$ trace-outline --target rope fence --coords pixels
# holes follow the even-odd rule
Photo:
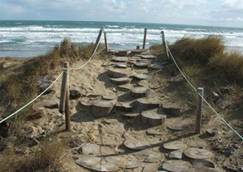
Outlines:
[[[168,57],[168,58],[170,57],[178,70],[179,70],[180,73],[192,89],[200,98],[201,96],[201,98],[206,105],[208,105],[209,108],[221,119],[224,124],[238,136],[241,140],[242,142],[243,140],[243,136],[235,129],[230,125],[230,123],[225,120],[222,115],[219,114],[215,109],[202,95],[198,93],[197,89],[192,83],[189,79],[189,77],[183,72],[181,68],[178,64],[173,55],[166,41],[162,41],[165,43],[164,47],[165,45],[165,50]],[[164,38],[164,32],[160,32],[162,33],[162,37],[164,40],[163,36]]]
[[[27,107],[33,103],[43,95],[51,88],[52,88],[55,83],[62,77],[63,73],[62,71],[55,80],[42,92],[33,99],[19,109],[13,113],[9,115],[0,121],[0,124],[6,121],[12,117],[16,115]]]
[[[84,64],[79,67],[74,68],[70,68],[70,70],[79,70],[83,68],[90,63],[90,62],[94,57],[95,56],[101,41],[101,37],[103,32],[103,29],[100,29],[97,39],[95,45],[94,49],[90,57]]]
[[[21,107],[17,110],[9,115],[8,115],[4,118],[0,120],[0,124],[1,124],[16,115],[23,110],[32,104],[48,91],[48,90],[52,88],[57,81],[63,77],[67,70],[79,70],[83,68],[88,64],[89,64],[91,60],[92,60],[95,55],[97,51],[101,40],[101,36],[103,32],[103,29],[100,29],[99,34],[96,41],[95,46],[93,50],[92,54],[88,60],[82,65],[80,67],[67,69],[67,68],[64,67],[63,70],[51,84],[42,92],[26,104]],[[64,103],[64,104],[66,108],[66,103]],[[68,94],[65,94],[65,98],[67,95]],[[65,89],[64,91],[66,91]]]
[[[95,56],[99,47],[101,40],[102,33],[104,33],[104,37],[105,41],[106,51],[108,51],[108,48],[106,36],[106,32],[104,32],[104,29],[100,29],[98,36],[96,40],[94,48],[91,55],[87,61],[79,67],[69,68],[69,65],[64,66],[63,70],[49,86],[42,92],[33,99],[26,104],[24,105],[20,108],[6,117],[0,120],[0,124],[1,124],[16,115],[27,107],[33,103],[43,95],[50,89],[51,89],[58,80],[62,77],[61,96],[60,102],[62,102],[61,113],[65,112],[66,122],[66,126],[70,126],[65,129],[69,130],[71,126],[67,123],[70,123],[69,102],[69,71],[73,71],[82,69],[83,68],[89,64]],[[161,33],[162,34],[162,38],[163,44],[167,57],[171,59],[180,73],[192,89],[202,100],[220,119],[227,127],[231,130],[243,141],[243,136],[235,129],[230,124],[230,123],[225,120],[222,115],[218,113],[212,105],[205,99],[203,95],[199,93],[197,88],[193,85],[188,76],[183,72],[181,68],[178,64],[165,40],[165,35],[163,30]],[[144,34],[143,48],[145,48],[146,42],[147,29],[145,27]]]

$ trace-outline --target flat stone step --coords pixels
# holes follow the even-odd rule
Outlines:
[[[129,58],[129,62],[131,63],[141,60],[141,57],[137,56],[133,56]]]
[[[132,78],[134,78],[138,80],[144,80],[148,79],[149,76],[146,74],[141,74],[143,73],[139,74],[136,74],[132,75]]]
[[[181,160],[167,160],[169,161],[165,161],[162,165],[162,167],[165,171],[166,170],[170,172],[186,172],[191,171],[189,170],[193,167],[192,166],[189,162]]]
[[[117,85],[120,85],[129,83],[131,80],[132,79],[125,77],[121,77],[123,78],[110,78],[111,82]]]
[[[181,150],[178,150],[170,152],[168,157],[170,158],[168,159],[174,159],[181,160],[183,155],[183,151]]]
[[[115,78],[128,77],[126,72],[124,70],[120,69],[108,69],[107,73],[108,73],[109,76]]]
[[[148,149],[144,149],[144,150],[136,152],[133,154],[136,158],[146,163],[159,163],[160,165],[161,161],[164,161],[165,157],[163,153],[162,154],[159,150],[153,149],[155,150]]]
[[[154,172],[152,171],[157,172],[158,168],[159,168],[159,164],[157,163],[145,163],[145,164],[141,172]]]
[[[135,138],[129,135],[127,137],[125,134],[125,138],[124,145],[125,147],[131,150],[142,150],[149,146],[151,144],[146,141],[142,141],[138,140]]]
[[[123,113],[122,116],[129,118],[135,118],[141,115],[138,113]]]
[[[171,124],[167,125],[167,128],[172,131],[179,132],[177,131],[182,131],[183,130],[183,126],[177,123],[175,124]]]
[[[147,87],[148,89],[149,85],[148,80],[141,80],[137,82],[137,85],[140,86]],[[151,88],[151,87],[150,86],[150,88]]]
[[[163,144],[163,148],[167,150],[173,151],[176,150],[183,150],[187,147],[183,142],[179,141],[172,141],[174,142],[170,142]]]
[[[115,101],[111,100],[96,100],[92,102],[91,110],[92,114],[96,117],[99,117],[108,116],[111,112],[115,104]]]
[[[80,152],[81,150],[82,154],[87,155],[95,155],[97,156],[100,155],[98,156],[103,155],[108,155],[117,153],[114,149],[108,146],[101,146],[96,144],[90,143],[83,143],[80,147],[79,149],[81,149]]]
[[[145,98],[140,98],[136,100],[131,104],[134,108],[135,109],[140,112],[142,112],[142,111],[151,109],[158,108],[160,106],[160,102],[158,100],[151,98],[143,97]]]
[[[210,159],[213,157],[213,153],[209,151],[204,149],[194,148],[189,148],[185,150],[184,153],[185,156],[191,159],[197,160]]]
[[[147,68],[149,66],[150,62],[144,61],[136,61],[132,63],[135,65],[134,66],[138,68]]]
[[[147,91],[148,93],[148,88],[140,86],[136,87],[134,87],[130,90],[132,95],[133,96],[137,98],[139,97],[143,97],[146,96]]]
[[[157,128],[149,128],[151,129],[147,129],[146,134],[156,136],[160,136],[164,134],[163,131],[162,131]]]
[[[116,100],[117,98],[118,97],[114,94],[109,94],[105,95],[102,95],[102,99],[105,100]]]
[[[131,54],[131,51],[126,50],[122,50],[118,51],[112,50],[113,51],[109,51],[109,53],[115,56],[127,56]]]
[[[147,124],[151,126],[155,126],[160,125],[164,123],[166,119],[166,115],[160,114],[159,114],[157,109],[153,109],[155,110],[150,110],[142,112],[141,114],[141,118],[144,124]]]
[[[168,123],[166,124],[168,125],[166,125],[168,129],[175,132],[182,131],[187,129],[187,127],[191,126],[193,122],[192,123],[191,119],[183,119],[185,120],[181,119],[178,119],[178,120]]]
[[[123,57],[117,56],[113,56],[111,60],[115,62],[128,62],[129,58],[127,57],[121,56]]]
[[[127,68],[127,63],[122,62],[118,62],[116,63],[112,63],[112,67],[113,66],[117,68]]]
[[[124,85],[119,85],[117,88],[121,91],[130,91],[133,86],[130,84],[122,84]]]
[[[156,57],[156,56],[149,54],[146,55],[145,53],[144,55],[140,55],[138,56],[144,59],[155,59]]]
[[[180,116],[182,111],[182,110],[181,106],[175,103],[169,102],[165,101],[167,102],[164,102],[161,108],[163,112],[165,112],[168,116],[169,117]]]
[[[128,112],[132,110],[132,107],[130,102],[117,102],[115,106],[116,109],[119,110],[123,111]]]
[[[119,170],[119,166],[118,168],[117,164],[113,163],[110,162],[105,160],[104,158],[98,157],[87,155],[80,155],[78,159],[75,161],[76,163],[77,164],[88,169],[100,172],[117,171]]]

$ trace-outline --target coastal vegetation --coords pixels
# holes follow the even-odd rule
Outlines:
[[[237,52],[232,52],[226,51],[223,41],[221,37],[210,36],[208,37],[199,39],[191,38],[184,38],[177,41],[173,44],[170,47],[175,57],[183,65],[185,65],[185,68],[194,68],[196,71],[190,70],[189,74],[194,75],[192,74],[198,73],[197,77],[204,76],[203,80],[215,82],[219,82],[232,83],[242,84],[243,72],[243,55]],[[198,70],[202,70],[199,73]]]
[[[85,46],[80,46],[71,42],[70,40],[64,39],[60,44],[53,48],[50,52],[45,55],[26,59],[18,59],[9,57],[1,59],[0,64],[0,69],[1,73],[0,78],[0,94],[1,96],[0,107],[2,118],[6,115],[17,110],[43,91],[42,83],[47,77],[48,84],[44,83],[44,87],[48,87],[54,76],[62,71],[63,63],[67,61],[71,64],[79,61],[86,60],[90,57],[94,47],[94,44],[89,44]],[[64,148],[62,143],[57,142],[49,143],[48,141],[43,140],[38,145],[28,156],[21,158],[16,154],[16,150],[14,147],[3,152],[4,157],[4,161],[1,161],[0,165],[0,169],[4,171],[36,171],[40,170],[45,171],[61,171],[62,165],[59,160],[62,156]],[[16,145],[20,145],[24,143],[32,143],[32,141],[22,134],[23,127],[29,116],[33,114],[35,111],[32,105],[30,105],[15,117],[7,121],[7,123],[1,124],[0,139],[0,147],[4,147],[7,145],[7,141],[4,137],[10,136],[16,138],[11,144]],[[97,51],[102,52],[102,44]],[[34,145],[36,144],[34,140]]]
[[[186,37],[176,41],[175,43],[168,45],[175,59],[180,67],[187,76],[191,83],[193,83],[195,87],[204,87],[205,91],[205,96],[209,102],[213,104],[218,111],[224,114],[226,119],[243,119],[243,115],[240,115],[242,111],[241,105],[243,104],[243,92],[242,88],[243,80],[243,55],[239,52],[229,50],[225,47],[223,39],[221,37],[213,36],[210,36],[198,39]],[[168,59],[165,54],[161,45],[155,45],[151,47],[151,51],[155,54],[170,61],[169,65],[165,66],[165,71],[167,71],[171,77],[178,76],[180,73],[170,58]],[[195,105],[194,100],[198,97],[186,82],[185,83],[183,88],[177,88],[177,92],[180,97],[191,102],[192,105]],[[239,126],[238,131],[243,130],[243,128]],[[213,114],[210,110],[207,114]]]
[[[243,74],[243,58],[241,54],[234,52],[227,52],[221,38],[210,36],[210,37],[198,39],[186,38],[177,41],[169,46],[179,65],[193,83],[197,86],[204,86],[207,99],[221,110],[227,113],[231,113],[232,117],[236,111],[241,111],[241,109],[235,107],[242,103],[243,92],[240,87],[242,83],[241,79]],[[12,59],[5,59],[1,66],[0,70],[5,72],[1,76],[1,95],[3,98],[0,104],[4,115],[17,109],[41,92],[39,81],[46,77],[51,81],[54,75],[58,74],[62,69],[62,63],[68,60],[71,64],[80,60],[84,60],[91,56],[93,48],[93,43],[83,48],[71,43],[69,40],[65,39],[60,45],[56,47],[46,55],[29,59],[20,60]],[[0,146],[7,145],[3,142],[8,142],[9,148],[3,149],[2,153],[4,161],[0,161],[0,169],[7,171],[62,171],[63,165],[63,159],[66,145],[81,145],[79,139],[64,134],[58,138],[52,137],[52,135],[46,135],[42,138],[42,132],[38,131],[46,126],[38,128],[41,124],[36,120],[32,120],[31,125],[27,126],[29,130],[32,129],[32,133],[37,133],[41,136],[35,140],[34,137],[25,137],[21,132],[28,116],[34,113],[31,106],[16,117],[10,120],[10,137],[6,139],[1,137]],[[172,77],[178,80],[179,72],[171,60],[166,57],[161,45],[155,45],[150,48],[153,53],[161,58],[165,63],[162,74],[163,75],[169,74],[165,77],[158,76],[165,82],[160,90],[170,83]],[[181,96],[177,101],[184,101],[188,99],[196,95],[190,95],[191,92],[184,81],[178,84],[172,83],[173,87],[171,92],[175,92]],[[206,126],[205,118],[210,121],[209,116],[213,114],[207,110],[203,116],[203,122]],[[48,127],[52,126],[45,117],[53,118],[49,112],[48,115],[43,115],[42,120],[48,123]],[[93,140],[93,135],[82,135],[82,140]],[[56,107],[56,116],[55,121],[60,118]],[[195,110],[195,98],[192,103],[194,107],[189,109]],[[230,102],[226,109],[221,108],[228,102]],[[93,130],[84,130],[85,134],[94,131]],[[235,128],[241,132],[242,126]],[[7,61],[11,62],[11,65],[5,65]],[[97,54],[98,57],[106,55],[103,54]],[[242,116],[238,116],[237,119],[242,118]],[[26,156],[18,156],[22,154]],[[60,125],[56,122],[55,125]],[[170,96],[174,98],[172,94]],[[58,140],[61,140],[61,144]]]
[[[68,39],[64,39],[59,46],[56,46],[55,48],[45,55],[28,59],[20,60],[16,60],[15,68],[13,70],[13,66],[7,67],[8,68],[3,67],[0,69],[1,73],[0,79],[1,87],[1,96],[2,98],[0,104],[2,108],[2,113],[8,113],[20,106],[42,91],[43,90],[39,90],[38,83],[44,76],[50,77],[58,71],[61,71],[62,64],[64,61],[68,61],[71,63],[83,59],[87,59],[90,55],[93,49],[93,44],[90,44],[84,47],[79,46],[71,43]],[[1,63],[5,63],[5,61],[10,61],[7,59]]]

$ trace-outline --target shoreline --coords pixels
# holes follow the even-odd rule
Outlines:
[[[69,38],[72,42],[81,43],[90,43],[95,41],[99,28],[104,27],[107,33],[107,40],[112,49],[122,50],[120,49],[131,49],[131,47],[135,47],[142,44],[143,38],[144,28],[148,28],[147,39],[147,47],[152,45],[161,43],[161,30],[164,30],[166,34],[166,38],[170,43],[174,43],[177,40],[186,37],[202,38],[211,35],[222,36],[225,42],[225,45],[235,47],[242,47],[243,52],[242,36],[243,34],[243,29],[237,28],[234,29],[230,28],[221,28],[197,26],[183,25],[150,24],[132,23],[126,23],[118,22],[114,23],[106,22],[64,22],[60,21],[56,22],[46,21],[11,21],[7,22],[0,22],[0,57],[9,56],[25,57],[25,56],[29,57],[41,55],[45,53],[57,44],[62,41],[63,38]]]

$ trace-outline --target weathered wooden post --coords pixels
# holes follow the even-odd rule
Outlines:
[[[105,31],[104,33],[104,39],[106,52],[108,52],[108,46],[107,39],[107,35]]]
[[[163,47],[167,57],[169,58],[169,56],[167,44],[165,39],[165,35],[164,31],[161,31],[162,41]]]
[[[92,53],[93,55],[96,50],[96,48],[99,43],[101,36],[102,36],[103,28],[100,29],[97,39],[96,38],[96,42]]]
[[[197,114],[196,123],[196,133],[200,134],[201,132],[201,126],[202,112],[203,102],[204,92],[204,88],[200,87],[197,89],[198,97],[197,111],[196,114],[197,112],[196,116]]]
[[[145,49],[146,44],[147,32],[147,28],[144,29],[144,34],[143,45],[143,49]]]
[[[61,113],[65,113],[65,118],[66,130],[69,131],[70,129],[70,119],[69,102],[69,63],[67,62],[65,62],[63,68],[64,66],[63,70],[63,74],[61,88],[61,94],[60,101],[59,112]]]

